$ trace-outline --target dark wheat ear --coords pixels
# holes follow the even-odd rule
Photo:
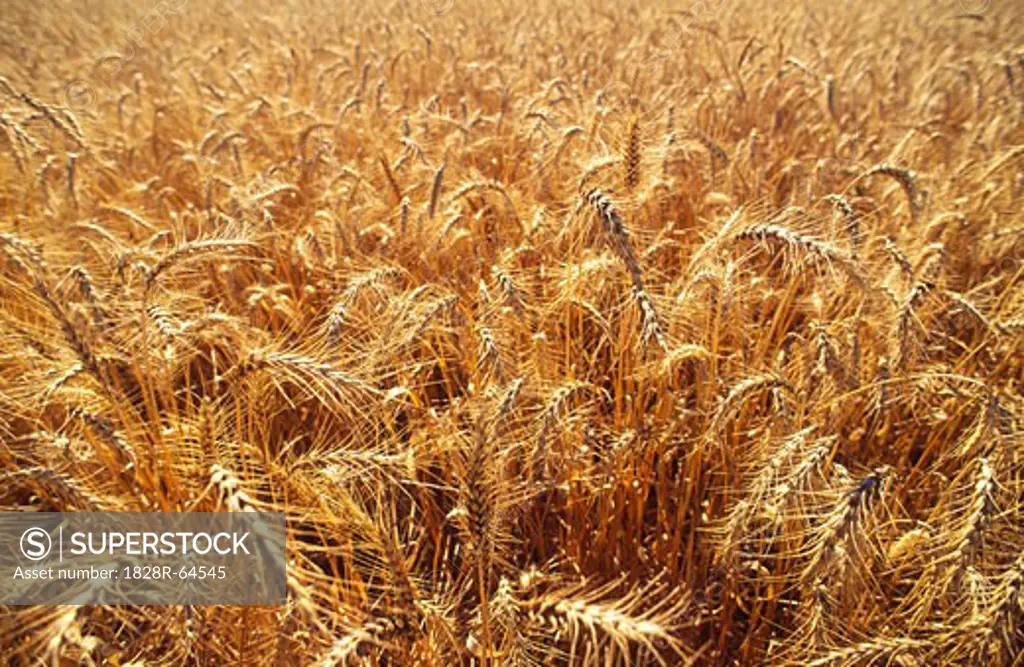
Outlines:
[[[478,339],[477,366],[484,374],[491,374],[501,382],[503,375],[503,367],[501,353],[491,328],[485,325],[479,325],[474,329]]]
[[[310,397],[330,408],[345,411],[357,409],[357,401],[368,396],[380,396],[381,392],[376,386],[366,380],[335,368],[330,364],[298,353],[269,350],[253,350],[241,361],[220,379],[221,383],[236,377],[245,377],[261,372],[267,373],[280,393],[284,390],[284,383],[290,383]]]
[[[627,230],[616,208],[609,198],[597,188],[586,193],[585,199],[596,211],[610,246],[628,271],[631,279],[633,296],[641,312],[642,330],[641,340],[646,343],[653,339],[666,354],[670,350],[663,326],[649,294],[645,289],[642,270]]]
[[[695,127],[691,127],[690,131],[698,141],[708,152],[712,160],[712,168],[714,172],[716,163],[726,166],[729,162],[729,157],[725,150],[707,133]]]
[[[97,342],[92,330],[81,319],[72,317],[73,311],[57,300],[43,277],[34,275],[32,289],[44,303],[52,316],[58,323],[63,337],[78,358],[83,367],[103,385],[108,385],[108,378],[101,372],[100,363],[101,358],[97,352]]]
[[[473,440],[473,444],[467,455],[465,477],[462,487],[462,509],[465,513],[465,522],[466,542],[471,551],[471,557],[478,568],[489,571],[497,546],[496,534],[498,526],[498,495],[500,491],[500,481],[495,478],[494,456],[490,446],[488,434],[481,424]]]
[[[768,455],[759,457],[751,468],[751,476],[748,483],[743,486],[741,498],[726,515],[716,558],[718,562],[727,565],[735,570],[740,557],[744,552],[743,544],[759,519],[775,526],[781,526],[794,499],[807,491],[815,474],[821,470],[835,438],[811,438],[816,428],[812,426],[785,437]]]
[[[497,263],[492,266],[492,274],[497,284],[504,303],[509,306],[519,315],[524,314],[524,305],[523,294],[510,274]]]
[[[733,234],[731,238],[735,241],[754,241],[790,255],[801,255],[823,263],[827,266],[837,266],[862,289],[867,289],[868,283],[861,269],[851,255],[847,254],[830,244],[813,237],[799,233],[781,225],[772,223],[760,223],[745,228]]]
[[[709,422],[709,434],[718,434],[724,427],[737,408],[749,398],[763,392],[778,389],[792,390],[782,379],[770,374],[749,377],[737,382],[722,400]]]
[[[981,457],[978,462],[978,469],[965,521],[957,540],[956,549],[959,562],[957,566],[957,579],[966,568],[973,566],[982,554],[985,533],[997,511],[995,500],[996,483],[994,470],[987,458]]]
[[[856,260],[862,244],[862,237],[859,217],[856,211],[846,198],[837,194],[830,194],[825,197],[825,201],[831,203],[836,209],[842,213],[845,221],[845,229],[850,240],[851,248],[851,256]]]
[[[933,291],[934,283],[921,281],[916,283],[901,303],[893,331],[892,337],[894,364],[897,369],[906,370],[913,358],[916,350],[920,347],[923,335],[927,333],[917,316],[917,310],[924,302],[927,295]]]
[[[803,580],[821,582],[828,580],[827,571],[835,565],[841,574],[850,555],[850,546],[856,551],[856,546],[852,543],[866,527],[865,523],[881,499],[886,486],[892,475],[892,469],[887,466],[881,466],[866,476],[854,487],[845,492],[841,499],[819,528],[815,538],[810,560],[802,575]]]
[[[836,89],[834,77],[830,74],[825,76],[826,105],[830,115],[837,124],[841,123],[837,112],[836,101]]]
[[[434,217],[440,197],[446,165],[442,164],[435,173],[431,190],[431,195],[428,210],[428,217],[432,219]]]
[[[26,93],[17,96],[26,104],[37,111],[66,137],[76,143],[79,147],[87,152],[91,149],[86,141],[82,129],[74,115],[69,112],[65,113],[60,111],[57,107],[50,106]]]
[[[883,240],[883,248],[888,256],[895,262],[906,279],[912,281],[916,280],[916,273],[907,257],[904,254],[895,244],[891,238],[885,237]]]
[[[379,164],[380,164],[387,183],[390,187],[391,191],[395,198],[395,203],[400,202],[403,196],[402,190],[396,180],[393,170],[384,154],[379,154],[378,157]]]
[[[203,256],[218,253],[231,253],[240,249],[253,246],[248,239],[208,239],[204,240],[193,241],[182,244],[166,255],[146,272],[145,287],[146,294],[154,287],[160,277],[174,267]]]
[[[397,280],[403,275],[403,271],[397,267],[389,266],[381,266],[356,275],[351,278],[335,304],[328,312],[325,324],[325,335],[332,348],[338,347],[342,342],[341,337],[349,316],[350,310],[361,293],[372,290],[379,295],[383,294],[383,284]]]
[[[642,175],[641,170],[642,150],[640,121],[638,115],[634,115],[629,122],[626,133],[623,155],[623,162],[625,169],[624,183],[626,192],[631,193],[635,191],[638,186]]]
[[[883,175],[893,179],[897,182],[906,195],[913,222],[917,223],[919,214],[920,194],[917,185],[917,178],[915,173],[911,170],[886,163],[882,163],[874,166],[864,173],[863,177],[868,177],[874,175]]]

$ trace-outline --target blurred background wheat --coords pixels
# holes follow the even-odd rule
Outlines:
[[[5,511],[279,511],[288,515],[288,604],[283,607],[56,607],[0,608],[0,660],[9,665],[648,665],[1020,665],[1024,636],[1024,473],[1020,432],[1024,317],[1024,34],[1015,2],[760,3],[747,0],[657,2],[394,2],[115,0],[46,3],[6,1],[0,29],[0,504]]]

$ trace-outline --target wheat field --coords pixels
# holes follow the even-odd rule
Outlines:
[[[274,607],[126,606],[0,607],[0,662],[11,665],[1024,665],[1024,410],[1024,35],[1017,3],[997,0],[825,4],[728,0],[535,2],[254,0],[10,2],[0,18],[0,503],[4,511],[276,511],[288,516],[288,604]]]

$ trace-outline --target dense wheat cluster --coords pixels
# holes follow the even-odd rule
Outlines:
[[[5,664],[232,665],[1019,665],[1024,644],[1024,459],[1021,448],[1024,309],[1024,36],[1017,2],[768,3],[745,0],[652,2],[241,2],[18,2],[5,2],[0,23],[0,505],[4,511],[278,511],[288,515],[288,604],[282,607],[5,607],[0,612],[0,660]]]

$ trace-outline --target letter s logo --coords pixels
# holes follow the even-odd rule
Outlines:
[[[39,561],[46,557],[50,552],[52,548],[52,541],[48,533],[41,528],[33,527],[25,531],[22,536],[20,542],[21,551],[27,558],[33,561]]]

